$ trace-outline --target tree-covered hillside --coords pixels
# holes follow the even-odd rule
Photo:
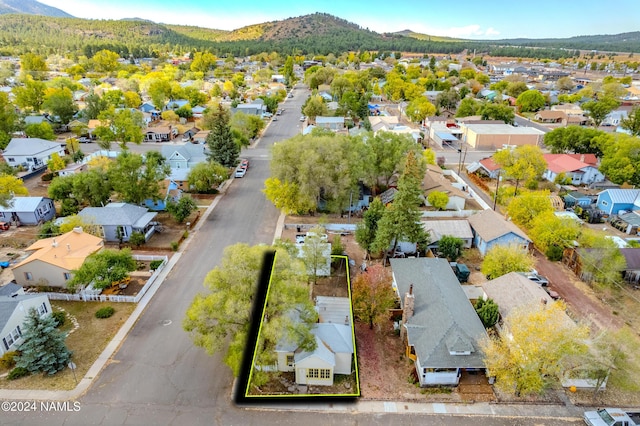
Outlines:
[[[509,56],[556,59],[576,56],[578,47],[564,46],[561,40],[551,41],[536,46],[532,39],[526,47],[523,43],[514,48],[515,43],[462,40],[424,37],[418,38],[412,33],[379,34],[339,18],[326,14],[317,13],[309,15],[245,27],[234,31],[224,31],[188,26],[159,24],[144,20],[91,20],[71,18],[58,18],[30,15],[0,15],[0,55],[19,55],[29,51],[42,54],[84,55],[90,57],[99,50],[106,49],[116,52],[123,57],[141,57],[158,56],[169,52],[182,53],[197,51],[209,51],[221,57],[227,55],[242,56],[274,51],[282,54],[325,55],[332,53],[336,56],[349,51],[373,51],[458,54],[466,49],[494,56]],[[623,47],[634,46],[634,39],[620,39],[615,45],[618,51],[625,51]],[[575,38],[576,46],[586,43],[592,38],[586,37],[587,41]]]

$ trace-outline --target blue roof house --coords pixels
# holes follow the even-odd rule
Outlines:
[[[618,214],[619,211],[624,210],[632,211],[634,208],[634,202],[638,197],[640,193],[640,189],[606,189],[598,194],[597,203],[597,208],[607,214],[610,215]]]

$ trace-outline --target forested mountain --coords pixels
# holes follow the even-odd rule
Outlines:
[[[73,16],[57,8],[46,5],[34,0],[0,0],[0,14],[28,14],[41,15],[55,17],[71,17]]]
[[[342,19],[326,14],[318,13],[245,27],[232,31],[225,31],[188,26],[160,24],[140,19],[116,20],[91,20],[72,18],[60,18],[30,15],[0,15],[0,55],[17,55],[30,51],[42,54],[52,53],[92,56],[96,52],[105,48],[118,53],[123,57],[155,57],[169,52],[182,53],[194,51],[209,51],[219,56],[233,55],[240,56],[276,51],[282,54],[325,55],[333,52],[336,56],[349,51],[411,52],[427,54],[458,54],[465,49],[474,50],[479,54],[555,59],[578,55],[574,49],[603,50],[602,43],[606,43],[617,51],[634,51],[638,33],[632,33],[636,38],[616,38],[612,36],[577,37],[570,39],[572,44],[564,44],[563,39],[537,41],[533,40],[501,41],[482,41],[451,39],[416,34],[408,30],[398,33],[379,34]]]
[[[560,48],[588,50],[610,51],[617,52],[640,52],[640,31],[610,35],[577,36],[568,38],[534,39],[517,39],[497,40],[493,43],[500,44],[505,44],[521,46]]]

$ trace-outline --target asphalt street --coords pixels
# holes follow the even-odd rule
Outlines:
[[[183,317],[196,294],[204,292],[203,281],[208,271],[218,265],[225,247],[238,242],[271,244],[279,213],[260,191],[269,173],[269,148],[275,142],[292,136],[300,131],[300,107],[309,91],[297,88],[294,99],[287,99],[284,113],[271,123],[257,146],[244,150],[242,156],[250,159],[250,167],[245,177],[233,181],[220,201],[184,250],[181,257],[121,346],[85,395],[79,399],[79,411],[72,404],[69,410],[0,413],[0,425],[11,425],[281,425],[431,425],[553,425],[580,424],[579,419],[544,418],[456,414],[403,412],[393,413],[365,412],[362,406],[299,407],[295,410],[277,410],[273,408],[238,408],[231,402],[231,394],[233,379],[220,354],[210,356],[202,349],[194,346],[189,336],[182,328]]]

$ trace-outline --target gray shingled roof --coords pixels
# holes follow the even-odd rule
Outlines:
[[[537,284],[524,276],[516,272],[511,272],[495,279],[489,281],[482,284],[484,291],[487,296],[495,301],[499,308],[499,312],[503,318],[516,308],[533,303],[539,302],[544,299],[549,303],[553,301],[546,291]]]
[[[181,156],[187,160],[189,164],[195,164],[201,162],[206,161],[206,149],[207,151],[206,145],[198,144],[185,144],[181,146],[162,146],[162,155],[167,159],[171,159],[172,155],[177,152]]]
[[[484,368],[483,357],[479,341],[488,337],[485,329],[446,260],[438,258],[412,258],[407,259],[390,259],[393,274],[403,305],[405,295],[409,290],[409,286],[413,283],[413,294],[415,295],[414,314],[406,323],[408,343],[414,347],[421,366],[428,368]],[[471,355],[451,355],[450,352],[471,350]]]
[[[13,295],[13,294],[18,292],[23,289],[23,287],[13,282],[11,282],[4,285],[0,286],[0,298]]]
[[[474,214],[468,218],[468,221],[474,230],[484,241],[489,242],[509,233],[513,233],[529,241],[531,241],[525,233],[513,223],[504,219],[501,215],[490,209],[487,209]]]
[[[422,223],[424,230],[429,231],[432,242],[439,241],[442,237],[446,235],[464,239],[472,239],[473,235],[468,221],[464,220],[432,220],[428,221],[423,221]]]
[[[158,213],[152,212],[148,212],[147,208],[141,207],[126,203],[111,203],[104,207],[87,207],[80,211],[78,215],[95,224],[105,226],[124,226],[141,227],[154,218]]]
[[[13,314],[16,308],[22,301],[33,298],[42,297],[42,295],[36,294],[31,294],[29,295],[18,295],[14,297],[0,297],[0,330],[2,330]]]

